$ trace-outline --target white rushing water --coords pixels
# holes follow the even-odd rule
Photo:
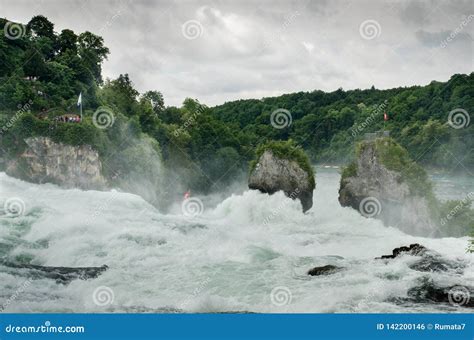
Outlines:
[[[429,276],[452,285],[461,284],[474,285],[472,255],[466,254],[468,238],[426,238],[410,236],[397,229],[383,226],[379,220],[365,218],[352,208],[342,208],[336,200],[340,174],[335,170],[318,170],[313,209],[303,215],[299,202],[290,200],[280,193],[270,196],[250,190],[227,198],[214,207],[205,207],[203,214],[197,217],[185,217],[177,207],[176,213],[164,215],[136,195],[114,191],[109,192],[66,190],[53,185],[34,185],[0,174],[0,187],[3,198],[20,198],[25,204],[25,211],[20,217],[0,216],[0,258],[46,266],[95,266],[108,265],[109,269],[96,279],[75,280],[66,285],[44,278],[32,278],[22,269],[0,271],[0,304],[6,312],[230,312],[415,312],[460,311],[464,308],[447,305],[400,302],[420,278]],[[440,253],[448,259],[460,260],[468,264],[463,274],[424,273],[409,269],[411,255],[388,261],[373,260],[378,256],[391,253],[392,248],[419,243]],[[310,268],[328,264],[340,266],[348,269],[328,276],[312,277],[305,274]]]

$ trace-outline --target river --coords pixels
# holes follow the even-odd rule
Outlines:
[[[113,190],[108,192],[68,190],[49,184],[38,185],[24,182],[0,173],[1,197],[20,199],[23,205],[20,216],[0,215],[0,259],[46,266],[95,266],[108,265],[109,269],[97,278],[88,280],[75,280],[68,284],[60,284],[51,279],[34,276],[29,270],[0,267],[0,305],[5,312],[214,312],[325,313],[342,312],[357,313],[466,311],[463,307],[441,304],[406,302],[407,290],[428,276],[452,285],[463,284],[474,285],[473,256],[466,253],[468,238],[427,238],[410,236],[397,229],[385,226],[378,220],[365,218],[353,209],[340,207],[337,198],[340,175],[337,170],[318,168],[313,208],[306,214],[302,214],[299,202],[290,200],[280,192],[270,196],[254,191],[240,191],[217,203],[215,198],[203,197],[202,215],[184,216],[178,202],[171,213],[163,214],[138,196]],[[418,272],[409,268],[411,255],[388,261],[373,260],[378,256],[391,253],[393,248],[418,242],[440,253],[447,258],[465,263],[467,267],[462,274]],[[466,188],[445,177],[434,176],[437,193],[442,196],[463,198]],[[328,276],[312,277],[305,274],[310,268],[328,264],[345,267],[343,271]]]

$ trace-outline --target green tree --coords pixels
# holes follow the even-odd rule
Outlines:
[[[83,61],[85,67],[89,69],[95,80],[100,83],[102,82],[101,71],[101,64],[107,57],[110,52],[108,48],[104,46],[104,42],[103,38],[92,33],[87,31],[80,34],[77,40],[78,44],[78,53]]]
[[[27,29],[28,33],[34,37],[45,37],[55,41],[54,24],[48,20],[45,16],[41,15],[37,15],[30,20],[27,25]]]

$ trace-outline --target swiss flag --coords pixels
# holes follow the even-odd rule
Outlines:
[[[385,111],[384,113],[384,121],[388,121],[389,119],[388,115]]]

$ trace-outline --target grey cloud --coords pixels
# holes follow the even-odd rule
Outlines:
[[[330,91],[340,88],[364,88],[373,85],[382,88],[428,83],[432,80],[446,80],[454,73],[472,72],[472,31],[474,21],[462,28],[449,48],[437,48],[444,35],[454,31],[465,17],[472,13],[472,1],[373,1],[337,0],[333,1],[289,0],[232,1],[228,0],[181,1],[109,0],[102,1],[84,0],[64,0],[38,1],[18,0],[13,4],[6,0],[0,0],[3,10],[2,15],[10,19],[26,22],[34,15],[42,13],[56,24],[55,30],[69,28],[79,33],[88,30],[102,35],[111,53],[103,68],[105,77],[114,78],[121,73],[128,73],[140,92],[152,89],[161,90],[168,105],[180,105],[186,97],[196,98],[209,106],[240,98],[257,98],[295,91],[310,91],[316,89]],[[363,39],[358,31],[361,23],[369,19],[377,21],[381,28],[380,36],[372,40]],[[187,20],[198,20],[202,28],[202,34],[194,40],[185,39],[181,28]],[[457,57],[453,60],[449,57],[453,52]]]
[[[457,33],[453,31],[448,30],[436,32],[429,32],[422,30],[417,30],[416,35],[417,39],[424,45],[430,47],[438,47],[444,43],[450,38],[455,42],[463,43],[472,41],[472,38],[469,33],[465,32],[461,32]]]
[[[439,2],[420,0],[422,1],[413,1],[405,2],[402,6],[400,12],[400,16],[402,21],[409,24],[422,25],[431,21],[431,14],[436,6],[438,6]]]

